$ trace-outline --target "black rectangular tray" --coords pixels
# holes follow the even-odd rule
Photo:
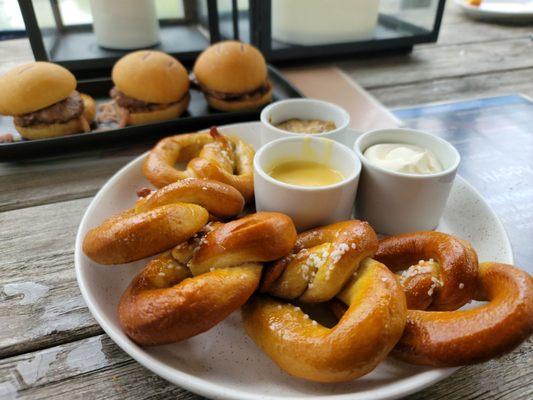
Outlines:
[[[43,157],[80,151],[119,142],[129,142],[150,139],[207,128],[211,126],[240,122],[257,120],[261,110],[229,112],[221,112],[214,110],[208,106],[201,92],[191,87],[191,100],[187,111],[179,118],[163,122],[76,134],[54,138],[31,140],[24,140],[0,144],[0,161],[7,161],[30,158]],[[111,78],[103,78],[99,79],[83,80],[78,81],[77,91],[91,95],[99,103],[110,101],[109,92],[113,85]],[[273,101],[289,98],[302,97],[301,93],[283,77],[281,73],[269,65],[269,79],[273,89]],[[0,116],[0,134],[7,133],[16,133],[11,117]]]

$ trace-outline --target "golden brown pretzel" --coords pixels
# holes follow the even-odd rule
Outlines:
[[[298,235],[297,241],[291,255],[268,267],[260,290],[285,299],[297,299],[303,302],[324,302],[334,297],[357,269],[362,260],[373,255],[377,249],[378,243],[376,234],[368,223],[354,220],[341,222],[322,227],[309,230]]]
[[[410,363],[443,367],[464,365],[488,360],[511,350],[533,332],[533,285],[531,277],[526,273],[512,266],[493,263],[482,264],[472,280],[473,272],[478,270],[476,253],[467,242],[439,232],[418,232],[386,238],[380,242],[376,257],[396,272],[415,262],[398,278],[406,292],[408,303],[407,323],[403,336],[392,353],[399,358]],[[456,310],[473,299],[488,301],[486,305],[470,310]],[[448,311],[424,311],[428,309]],[[429,262],[424,260],[431,257]]]
[[[478,262],[476,254],[468,242],[444,233],[431,231],[423,231],[389,237],[380,241],[378,250],[375,255],[375,259],[383,263],[393,271],[405,270],[402,275],[401,282],[407,297],[408,309],[425,309],[429,307],[434,310],[456,310],[471,300],[476,287]]]
[[[264,351],[283,369],[292,375],[309,380],[323,382],[337,382],[350,380],[370,372],[384,359],[400,338],[404,328],[407,308],[404,294],[393,273],[382,264],[369,258],[377,249],[377,237],[369,224],[359,221],[346,221],[300,234],[293,253],[280,261],[268,270],[261,289],[280,297],[312,302],[324,301],[336,296],[350,307],[334,328],[328,328],[313,321],[297,307],[264,297],[258,297],[242,309],[246,331],[260,348]]]
[[[121,298],[118,309],[119,319],[125,333],[137,343],[143,345],[156,345],[180,341],[210,329],[247,301],[259,284],[261,272],[261,262],[277,259],[286,254],[292,249],[296,239],[296,230],[289,217],[278,213],[261,212],[224,224],[211,224],[200,234],[185,243],[179,245],[171,252],[165,253],[149,263],[132,282]]]
[[[392,353],[399,358],[410,363],[442,367],[457,366],[485,361],[502,355],[512,350],[533,333],[533,279],[529,274],[513,266],[496,263],[483,263],[479,266],[478,291],[476,299],[489,302],[477,308],[465,310],[438,312],[415,310],[408,310],[406,328],[403,336]]]
[[[253,165],[254,151],[248,144],[236,137],[227,137],[220,134],[215,127],[208,133],[199,133],[176,135],[162,139],[150,152],[143,166],[143,173],[151,183],[157,187],[161,187],[188,177],[216,180],[235,187],[248,202],[253,196]],[[179,162],[188,162],[186,170],[179,170],[174,165]]]
[[[244,200],[237,190],[232,187],[216,181],[189,179],[174,183],[138,200],[134,207],[106,220],[100,225],[92,229],[86,234],[83,245],[83,250],[88,257],[101,264],[119,264],[126,263],[157,254],[187,240],[202,228],[208,221],[210,213],[219,218],[227,218],[238,215],[243,210]]]

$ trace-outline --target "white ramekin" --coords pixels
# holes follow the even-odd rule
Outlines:
[[[306,135],[304,134],[285,131],[273,126],[276,124],[294,118],[307,120],[312,119],[329,120],[335,123],[336,129],[331,131],[317,134],[313,134],[310,136],[327,138],[344,143],[350,122],[350,117],[347,111],[340,107],[332,103],[314,99],[288,99],[273,103],[263,109],[260,116],[261,126],[261,143],[264,145],[274,140],[282,138]]]
[[[358,217],[369,222],[377,232],[390,235],[421,230],[430,230],[436,228],[444,210],[460,161],[460,156],[457,150],[448,142],[436,136],[423,132],[407,129],[396,128],[371,131],[359,136],[354,145],[354,149],[361,161],[363,166],[360,185],[356,203],[356,209]],[[365,150],[371,146],[380,143],[401,143],[415,145],[431,150],[438,159],[443,167],[441,172],[423,175],[403,173],[390,171],[371,163],[363,154]]]
[[[254,186],[256,207],[257,211],[277,211],[290,216],[299,231],[351,218],[361,169],[361,164],[357,156],[346,146],[330,139],[305,136],[298,136],[275,140],[260,148],[254,159]],[[338,170],[344,175],[345,179],[338,183],[331,185],[315,187],[309,187],[293,185],[276,180],[268,175],[268,171],[277,163],[294,160],[319,162]]]

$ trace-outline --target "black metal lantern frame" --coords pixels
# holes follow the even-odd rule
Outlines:
[[[187,66],[191,66],[200,51],[216,41],[227,39],[237,39],[253,44],[261,50],[268,61],[276,63],[309,59],[324,59],[335,57],[382,51],[410,51],[415,44],[435,42],[438,37],[445,4],[445,0],[397,0],[414,7],[430,5],[435,8],[427,13],[433,20],[431,28],[420,26],[394,15],[382,12],[378,16],[374,37],[370,39],[312,45],[298,45],[281,42],[272,37],[272,0],[247,0],[245,8],[239,8],[238,0],[174,0],[183,2],[184,17],[180,19],[159,19],[161,43],[153,48],[164,51],[175,56]],[[116,60],[129,51],[106,49],[98,46],[90,24],[64,25],[58,0],[50,0],[55,26],[48,28],[39,26],[32,0],[18,0],[26,28],[36,60],[52,61],[67,67],[80,78],[106,75]]]
[[[51,27],[40,27],[32,0],[18,0],[29,40],[36,60],[56,62],[68,68],[80,78],[85,78],[105,75],[117,59],[126,54],[129,50],[115,50],[103,48],[97,45],[91,24],[65,25],[58,0],[49,0],[55,26]],[[199,53],[210,44],[219,41],[217,0],[175,0],[183,2],[184,18],[159,19],[161,43],[151,48],[164,51],[177,57],[187,65],[191,64]],[[199,13],[201,5],[206,11],[205,15]]]
[[[219,15],[221,39],[235,37],[255,45],[261,50],[267,59],[272,62],[295,61],[309,59],[326,59],[330,57],[353,55],[364,53],[384,51],[409,51],[417,44],[433,42],[437,41],[445,5],[445,0],[438,0],[436,4],[433,23],[431,29],[427,29],[392,15],[380,13],[378,19],[374,37],[368,40],[362,40],[314,45],[297,45],[285,43],[275,40],[272,36],[272,2],[268,0],[249,0],[249,10],[245,11],[237,9],[237,1],[233,0],[232,21],[231,26],[241,28],[229,30],[228,15]],[[432,0],[409,0],[422,5]],[[238,23],[234,20],[238,18]]]

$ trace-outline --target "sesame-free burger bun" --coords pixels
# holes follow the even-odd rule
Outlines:
[[[227,101],[216,98],[206,94],[205,97],[209,105],[213,108],[222,111],[230,112],[234,111],[251,110],[256,109],[272,101],[272,88],[267,91],[269,92],[264,93],[261,97],[252,99],[247,98],[242,100],[235,100]]]
[[[112,79],[117,89],[130,97],[149,103],[154,103],[163,104],[176,102],[184,97],[185,93],[189,90],[189,78],[186,70],[180,62],[171,56],[163,52],[150,50],[143,50],[130,53],[118,60],[114,66],[112,72]]]
[[[73,74],[66,69],[56,64],[45,62],[32,62],[14,68],[0,76],[0,114],[7,115],[20,115],[30,113],[39,110],[66,99],[76,88],[76,80]]]
[[[194,73],[197,80],[200,84],[211,90],[226,93],[232,93],[236,94],[250,92],[264,85],[267,79],[267,68],[265,60],[261,52],[253,46],[243,43],[235,41],[222,41],[209,47],[200,54],[197,59],[194,66]]]
[[[86,126],[82,119],[84,120],[83,115],[79,118],[75,118],[64,123],[45,124],[28,126],[29,127],[23,127],[15,124],[15,127],[22,137],[29,140],[49,138],[62,136],[84,132]]]
[[[142,112],[127,112],[127,125],[137,125],[158,122],[178,118],[187,108],[190,101],[190,95],[186,94],[181,101],[170,104],[165,108],[158,110]],[[119,114],[122,115],[126,110],[116,104]]]

